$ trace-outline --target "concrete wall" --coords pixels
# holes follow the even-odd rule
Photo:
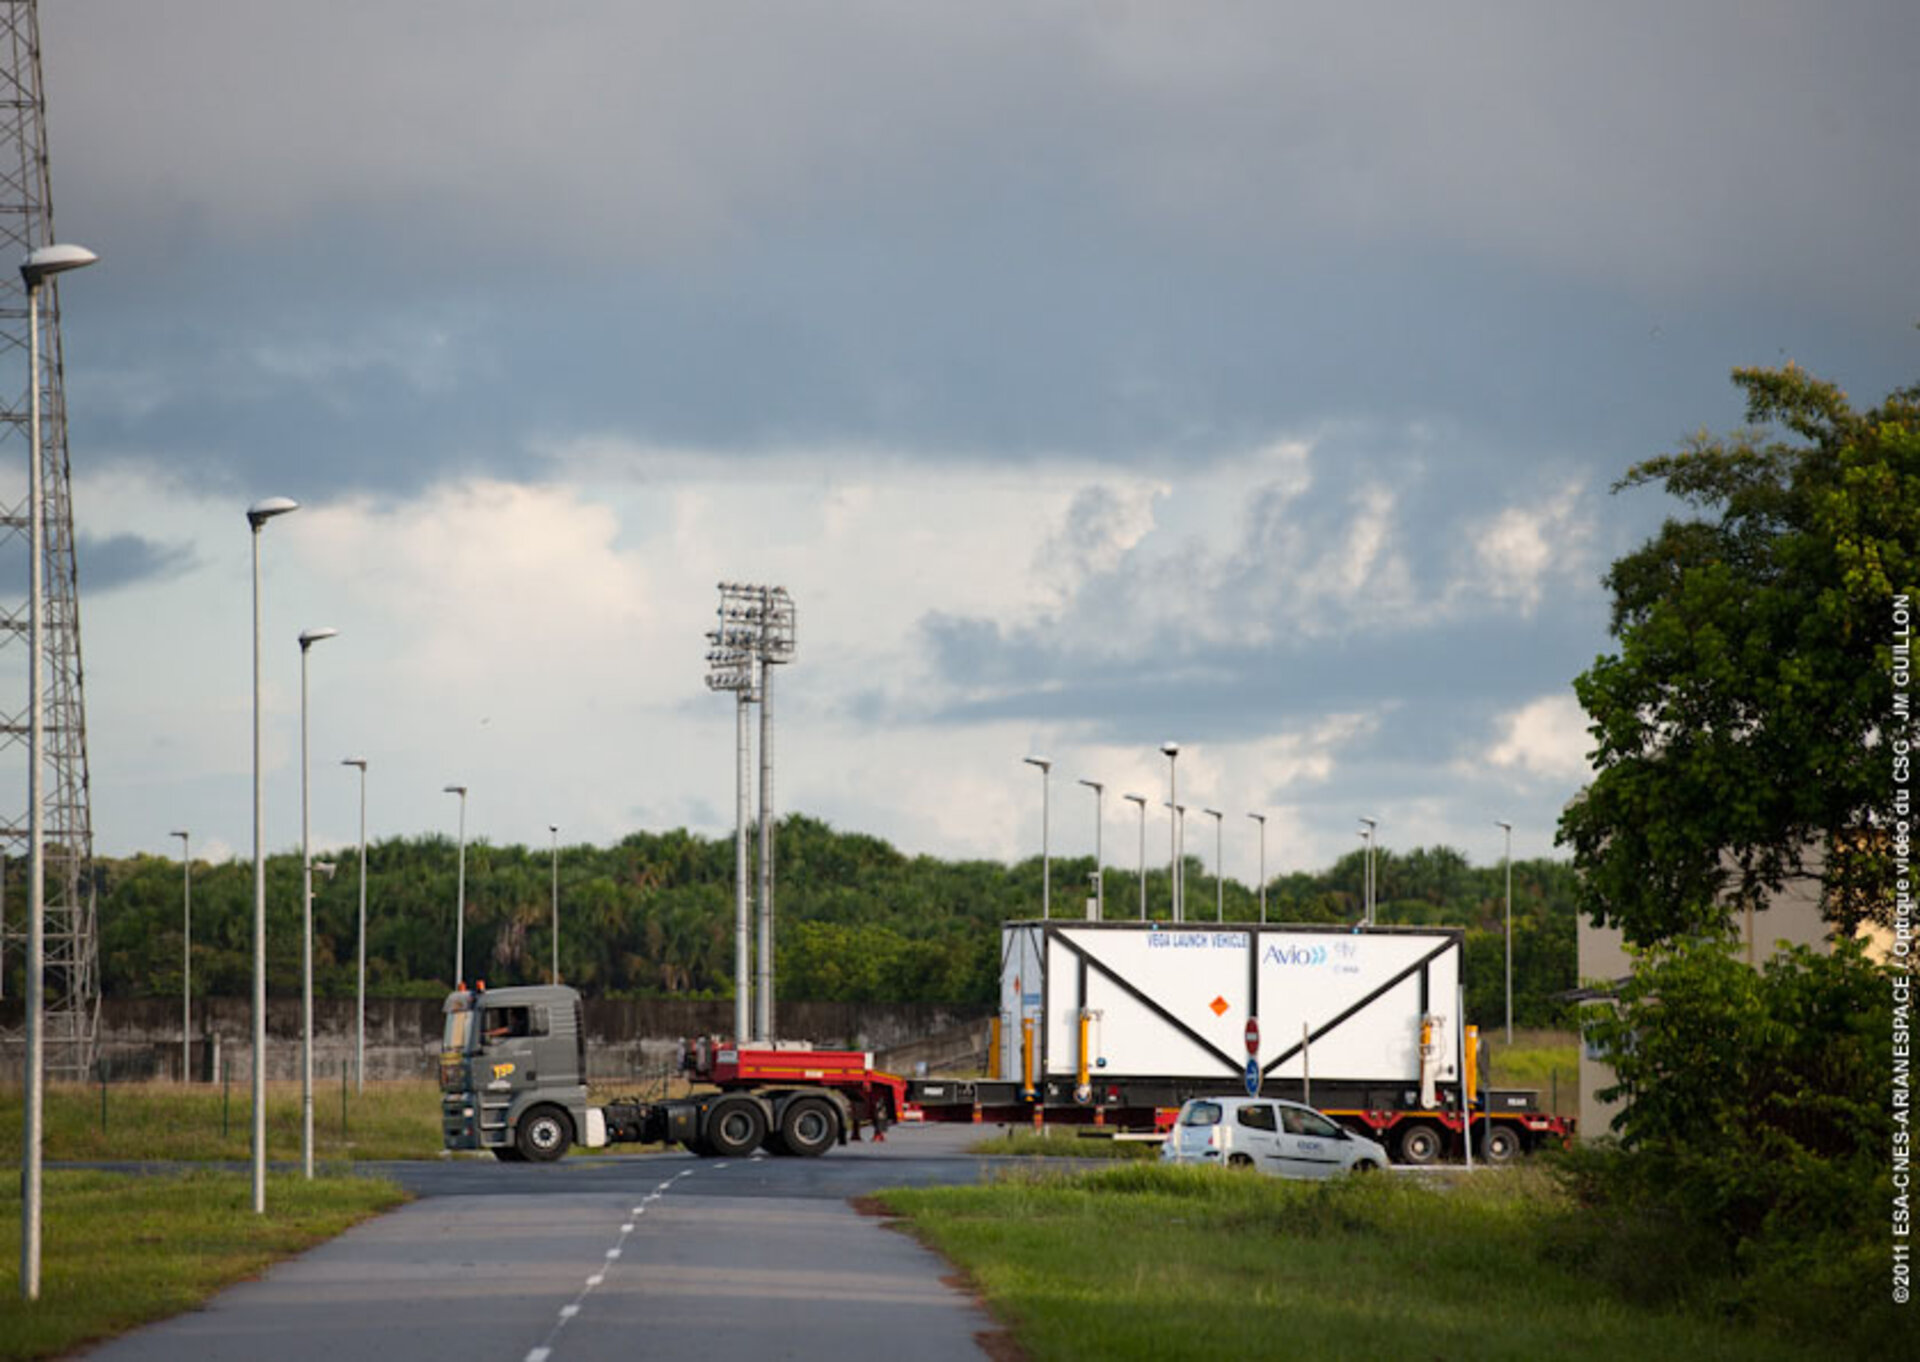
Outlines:
[[[680,1037],[730,1034],[734,1012],[731,1000],[587,1000],[586,1018],[591,1076],[599,1078],[639,1077],[662,1070],[673,1062]],[[864,1004],[780,1002],[776,1021],[781,1034],[826,1047],[895,1052],[909,1065],[916,1047],[934,1037],[983,1029],[991,1007],[955,1007],[933,1004]],[[110,1079],[179,1078],[183,1065],[180,1000],[111,998],[102,1004],[97,1053]],[[442,1015],[440,1000],[370,999],[367,1006],[366,1075],[370,1079],[431,1077],[435,1075]],[[251,1074],[251,1012],[249,1000],[196,998],[192,1004],[196,1077],[209,1077],[212,1057],[238,1081]],[[351,1000],[315,1000],[315,1075],[337,1077],[353,1055],[355,1008]],[[269,998],[267,1064],[270,1079],[299,1079],[301,1018],[299,998]],[[21,1007],[17,999],[0,1002],[0,1081],[19,1082],[22,1076]]]

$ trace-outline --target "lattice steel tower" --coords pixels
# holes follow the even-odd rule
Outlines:
[[[28,843],[28,638],[30,399],[28,306],[17,265],[35,248],[55,242],[36,0],[0,0],[0,593],[0,821],[0,891],[5,892],[4,964],[11,973],[25,956],[25,865]],[[50,1078],[85,1078],[92,1066],[98,1011],[97,963],[88,768],[58,289],[51,279],[41,286],[39,306],[44,574],[44,698],[45,1059]]]

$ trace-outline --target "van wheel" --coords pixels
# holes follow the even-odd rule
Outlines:
[[[1440,1156],[1442,1146],[1439,1134],[1432,1126],[1417,1124],[1408,1127],[1401,1135],[1397,1145],[1400,1162],[1411,1165],[1426,1165],[1434,1163]]]
[[[782,1118],[778,1137],[789,1153],[801,1156],[818,1156],[832,1147],[839,1135],[838,1120],[828,1104],[815,1098],[797,1100],[789,1105]]]
[[[573,1144],[572,1122],[563,1110],[550,1106],[541,1106],[533,1109],[520,1119],[515,1139],[517,1150],[525,1160],[544,1163],[558,1161]]]
[[[725,1157],[735,1157],[748,1154],[761,1145],[767,1135],[767,1119],[759,1103],[750,1097],[736,1097],[721,1100],[713,1105],[707,1116],[707,1142],[715,1154]]]
[[[1249,1155],[1242,1153],[1234,1153],[1229,1155],[1227,1165],[1232,1168],[1248,1169],[1253,1167],[1253,1160]]]

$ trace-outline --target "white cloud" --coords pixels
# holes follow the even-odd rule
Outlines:
[[[1556,694],[1537,699],[1501,718],[1495,728],[1499,735],[1486,758],[1493,766],[1531,776],[1565,780],[1582,780],[1592,773],[1586,757],[1592,746],[1587,717],[1572,694]]]
[[[1583,484],[1574,481],[1536,504],[1507,506],[1490,517],[1462,527],[1471,546],[1473,564],[1456,589],[1516,604],[1523,614],[1532,615],[1540,606],[1550,579],[1590,571],[1591,522],[1582,516]]]

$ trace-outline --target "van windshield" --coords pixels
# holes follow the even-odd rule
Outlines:
[[[1218,1125],[1222,1119],[1222,1107],[1217,1102],[1192,1102],[1187,1106],[1180,1119],[1181,1125],[1191,1127],[1202,1127]]]

